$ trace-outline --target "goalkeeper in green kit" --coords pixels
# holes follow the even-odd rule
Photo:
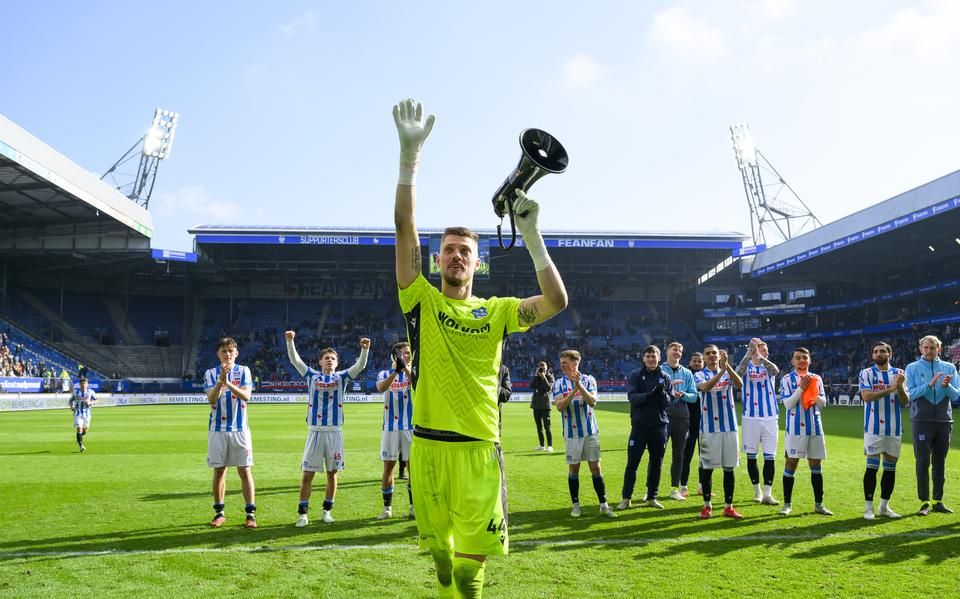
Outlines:
[[[400,305],[405,317],[411,352],[411,380],[415,410],[410,472],[421,548],[429,549],[436,564],[440,597],[481,597],[486,556],[508,553],[506,489],[499,443],[497,398],[498,376],[506,334],[525,331],[562,311],[568,303],[565,287],[549,256],[538,227],[539,205],[518,190],[515,205],[516,225],[531,256],[542,295],[525,298],[479,298],[472,295],[473,275],[479,264],[478,235],[465,227],[450,227],[443,233],[437,265],[443,278],[440,291],[423,277],[421,245],[415,223],[415,182],[421,147],[434,125],[434,115],[424,116],[422,105],[406,99],[392,108],[401,146],[400,170],[395,203],[396,247],[396,271]]]

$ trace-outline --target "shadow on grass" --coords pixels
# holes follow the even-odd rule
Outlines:
[[[673,558],[686,552],[701,558],[714,558],[747,548],[761,547],[777,552],[770,554],[795,559],[865,561],[872,564],[896,564],[922,558],[926,564],[936,564],[960,556],[960,524],[952,523],[919,530],[884,531],[895,522],[887,519],[867,521],[859,517],[843,519],[828,518],[808,513],[797,516],[796,511],[793,516],[782,518],[784,526],[778,531],[764,530],[744,531],[740,534],[707,540],[695,538],[687,541],[671,543],[653,554]],[[648,553],[635,559],[645,559],[651,557]],[[855,538],[842,536],[855,532]]]
[[[211,492],[208,488],[202,491],[194,491],[171,493],[146,494],[140,497],[140,501],[161,501],[187,499],[211,498]],[[299,482],[295,480],[288,485],[268,487],[255,487],[256,496],[264,496],[284,494],[299,494]],[[355,480],[345,480],[340,479],[337,485],[338,490],[346,488],[376,487],[380,489],[381,479]],[[325,475],[318,473],[313,482],[314,493],[324,488],[325,482]],[[234,487],[239,487],[239,483],[231,481]]]
[[[356,545],[399,545],[399,541],[407,541],[412,548],[416,546],[416,529],[413,520],[398,518],[388,523],[380,522],[373,519],[343,521],[329,525],[321,523],[312,524],[305,528],[296,528],[292,522],[274,525],[262,525],[253,531],[243,526],[243,516],[229,518],[223,528],[212,529],[206,521],[171,527],[151,528],[86,535],[55,537],[0,543],[0,562],[15,560],[40,561],[52,561],[88,556],[92,552],[119,553],[149,551],[188,551],[192,550],[244,548],[253,551],[271,551],[273,542],[284,541],[276,550],[288,546],[318,549],[329,547],[333,549]],[[36,555],[16,555],[24,553],[36,553]]]
[[[745,519],[735,522],[716,513],[713,518],[703,521],[698,518],[699,504],[662,510],[635,508],[617,513],[621,516],[615,521],[599,515],[596,504],[583,503],[583,517],[571,518],[568,509],[512,512],[510,518],[511,552],[520,553],[538,550],[546,546],[552,551],[576,551],[585,547],[622,552],[631,545],[637,549],[636,560],[657,557],[674,559],[687,552],[697,559],[722,557],[729,553],[748,549],[765,548],[777,552],[769,554],[798,560],[823,559],[864,562],[871,564],[893,564],[919,559],[926,564],[937,564],[960,557],[960,522],[950,522],[916,530],[903,530],[903,524],[914,519],[867,521],[858,516],[850,518],[823,517],[798,508],[791,517],[782,517],[774,510],[757,515],[748,513]],[[923,522],[935,524],[932,516]],[[772,522],[779,525],[771,531]]]

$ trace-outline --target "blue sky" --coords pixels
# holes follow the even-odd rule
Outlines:
[[[154,247],[190,249],[186,228],[196,224],[253,224],[391,227],[398,147],[390,110],[401,97],[419,98],[438,121],[424,148],[418,185],[420,226],[496,226],[489,198],[520,157],[516,136],[525,127],[537,126],[557,135],[571,154],[568,172],[538,181],[531,194],[540,201],[544,230],[749,230],[749,215],[726,127],[747,121],[758,146],[823,222],[831,221],[959,168],[960,119],[955,118],[960,83],[960,2],[733,0],[725,2],[599,2],[260,2],[6,2],[0,20],[4,51],[0,56],[0,112],[86,169],[101,174],[146,130],[156,106],[182,113],[175,144],[161,171],[151,205],[156,231]]]

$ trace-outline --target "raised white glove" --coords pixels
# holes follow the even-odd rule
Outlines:
[[[400,169],[398,183],[411,186],[415,184],[419,155],[422,145],[432,129],[435,119],[434,115],[429,115],[424,119],[422,104],[410,99],[405,99],[393,107],[393,116],[397,127],[401,150],[400,157]]]
[[[524,244],[533,260],[536,271],[541,271],[552,265],[552,261],[547,251],[543,238],[539,229],[538,219],[539,215],[539,206],[537,202],[528,196],[521,190],[517,188],[516,193],[517,198],[514,202],[514,221],[524,240]]]

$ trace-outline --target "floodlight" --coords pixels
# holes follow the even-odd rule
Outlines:
[[[733,146],[736,153],[741,162],[750,165],[755,165],[757,162],[757,149],[749,130],[748,125],[744,124],[735,125],[731,127]]]
[[[151,128],[144,137],[143,146],[143,153],[148,156],[163,160],[169,156],[175,134],[179,114],[171,111],[164,110],[157,108],[155,114]]]

